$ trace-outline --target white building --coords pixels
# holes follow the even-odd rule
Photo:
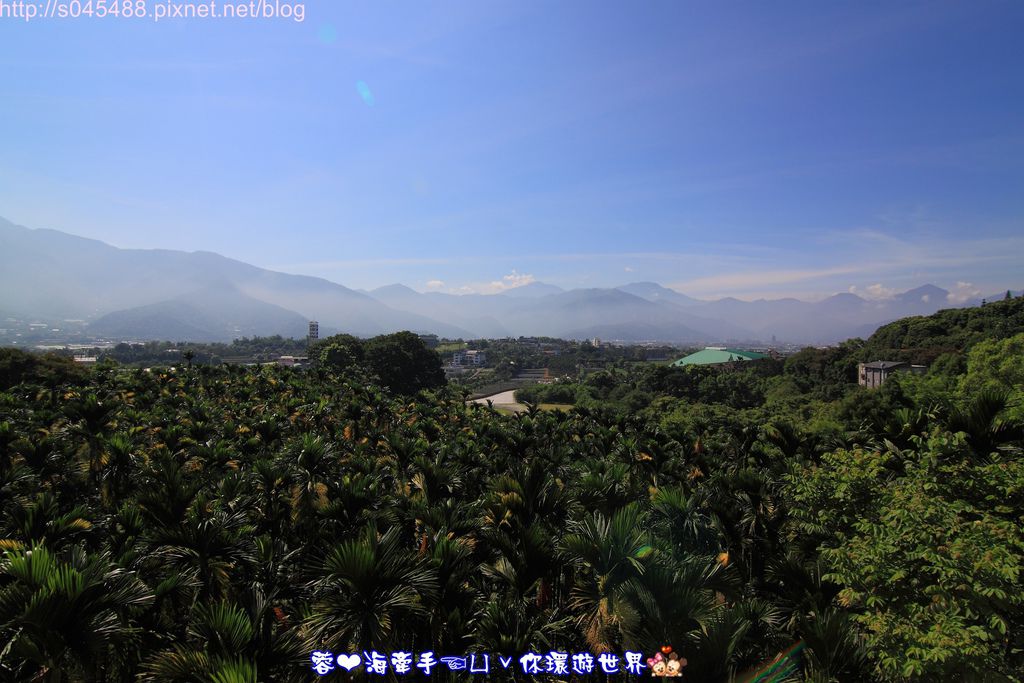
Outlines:
[[[486,364],[486,352],[481,350],[460,350],[453,353],[452,366],[471,366],[478,367]]]

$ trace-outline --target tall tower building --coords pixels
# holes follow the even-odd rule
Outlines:
[[[319,337],[319,328],[318,321],[310,321],[308,331],[308,341],[311,342],[316,341]]]

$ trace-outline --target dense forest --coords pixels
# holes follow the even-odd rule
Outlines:
[[[1024,470],[1021,402],[1024,379],[1024,299],[894,322],[869,338],[735,369],[683,369],[649,365],[612,368],[537,393],[564,391],[574,409],[502,415],[442,383],[439,359],[412,334],[367,341],[342,336],[323,343],[314,368],[211,366],[142,369],[106,364],[86,371],[63,359],[0,351],[0,681],[309,681],[311,651],[438,653],[656,652],[666,646],[686,659],[686,681],[736,681],[799,644],[787,681],[1024,681]],[[927,375],[897,375],[876,391],[855,386],[856,362],[881,358],[925,361]],[[456,680],[472,676],[438,668],[431,677]]]

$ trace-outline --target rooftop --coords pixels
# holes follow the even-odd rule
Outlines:
[[[708,347],[704,349],[677,360],[671,365],[675,366],[708,365],[720,364],[738,361],[747,361],[765,358],[766,354],[723,347]]]
[[[907,365],[907,363],[898,361],[882,361],[881,360],[868,363],[864,363],[864,369],[872,369],[887,370]]]

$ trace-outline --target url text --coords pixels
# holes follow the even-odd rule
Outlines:
[[[207,0],[201,2],[164,0],[28,0],[0,0],[0,19],[18,19],[27,22],[37,19],[76,19],[83,18],[149,19],[155,22],[163,20],[196,18],[203,19],[290,19],[296,22],[303,22],[305,18],[305,3],[276,0],[227,1]]]

